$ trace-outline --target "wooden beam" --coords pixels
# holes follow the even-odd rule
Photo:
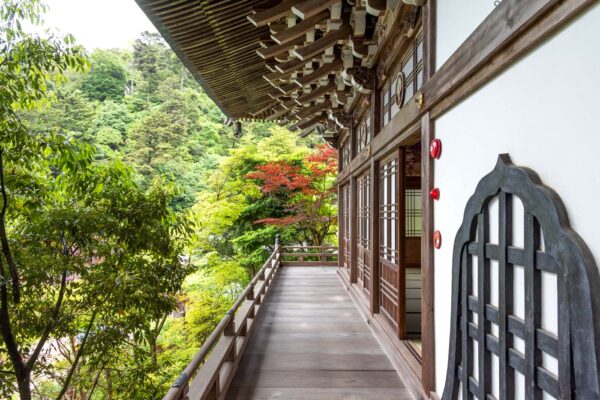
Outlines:
[[[305,129],[319,122],[324,120],[326,117],[325,113],[314,117],[308,120],[302,121],[297,124],[297,127],[301,129]]]
[[[387,8],[387,0],[367,0],[366,3],[366,11],[371,15],[376,16],[380,16],[384,14]]]
[[[294,79],[294,83],[301,87],[303,87],[331,73],[342,69],[344,63],[339,59],[337,59],[331,63],[327,63],[323,65],[319,68],[313,72],[309,74],[296,79]]]
[[[263,75],[263,78],[269,82],[273,83],[277,83],[278,80],[285,80],[290,77],[293,73],[293,71],[284,74],[278,71],[276,71],[265,75]]]
[[[288,95],[289,95],[300,89],[295,83],[291,83],[278,87],[278,88],[283,94]]]
[[[288,42],[296,38],[304,35],[308,31],[315,28],[318,24],[326,20],[329,16],[329,11],[324,11],[307,19],[302,21],[294,26],[290,28],[286,29],[271,36],[274,41],[279,44],[283,44]]]
[[[294,100],[295,102],[300,105],[310,102],[315,99],[328,93],[335,91],[337,86],[335,82],[331,82],[325,86],[321,86],[317,88],[311,92],[303,95]]]
[[[467,39],[444,64],[440,69],[423,88],[427,109],[444,98],[449,93],[460,85],[487,62],[498,50],[503,48],[549,9],[561,1],[557,0],[532,0],[524,2],[519,0],[503,0],[496,8],[472,34]]]
[[[269,121],[279,120],[282,117],[286,115],[289,111],[289,110],[283,108],[279,110],[277,110],[272,114],[266,117],[265,119]]]
[[[302,68],[306,62],[296,59],[292,60],[284,63],[278,64],[274,67],[280,72],[283,73],[292,72],[292,73]]]
[[[302,19],[307,19],[327,9],[331,6],[339,2],[341,0],[306,0],[292,7],[292,12],[296,15]]]
[[[294,50],[294,53],[300,60],[305,61],[322,53],[327,49],[335,45],[339,41],[349,39],[352,33],[352,29],[350,25],[344,25],[337,30],[331,30],[322,37],[314,42],[300,49]]]
[[[288,15],[292,7],[302,2],[302,0],[286,0],[274,6],[263,11],[257,12],[251,15],[247,16],[248,20],[257,27],[265,26],[269,23],[280,19]]]
[[[331,107],[331,103],[329,99],[327,99],[322,103],[318,103],[311,107],[303,108],[295,114],[300,118],[305,118],[310,116],[320,111],[322,112],[323,111]]]
[[[304,37],[298,37],[293,40],[283,44],[274,45],[256,50],[257,54],[264,59],[268,59],[288,51],[294,47],[294,46],[299,45],[304,43]]]

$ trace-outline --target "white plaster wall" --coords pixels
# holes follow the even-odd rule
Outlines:
[[[437,0],[436,6],[437,16],[437,49],[436,60],[437,68],[439,68],[469,36],[494,9],[494,0]]]
[[[443,247],[435,252],[435,315],[437,392],[441,394],[445,382],[450,324],[451,272],[453,240],[461,222],[465,205],[480,179],[494,167],[498,153],[509,153],[515,164],[533,168],[540,176],[543,182],[556,190],[565,203],[574,229],[583,237],[598,263],[600,263],[600,119],[600,4],[595,6],[516,64],[436,121],[436,134],[443,142],[443,155],[435,164],[435,183],[441,190],[441,198],[435,205],[435,227],[443,233]],[[438,47],[442,60],[458,47],[457,41],[467,37],[463,23],[472,30],[471,24],[481,16],[471,19],[468,4],[491,2],[487,0],[460,0],[460,7],[455,1],[443,0],[438,2]],[[549,295],[548,300],[555,300],[555,296]]]

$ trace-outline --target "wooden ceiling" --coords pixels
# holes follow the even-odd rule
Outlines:
[[[269,115],[269,110],[259,111],[273,100],[269,95],[279,91],[262,77],[270,72],[266,67],[263,59],[255,52],[261,48],[260,41],[269,41],[271,33],[268,27],[256,28],[246,18],[253,10],[268,9],[281,1],[275,0],[135,0],[190,71],[201,84],[209,95],[227,116],[233,118],[263,118]]]
[[[352,124],[350,113],[354,100],[374,90],[375,75],[374,66],[376,57],[386,42],[402,40],[414,26],[418,7],[401,4],[399,0],[136,0],[161,33],[214,100],[229,117],[237,119],[251,118],[275,120],[301,130],[303,136],[316,129],[330,136],[336,136]],[[387,28],[402,26],[402,31]]]

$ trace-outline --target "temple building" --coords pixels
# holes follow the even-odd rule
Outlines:
[[[200,84],[233,123],[263,119],[287,126],[302,136],[318,134],[339,150],[339,248],[306,249],[278,242],[273,254],[164,399],[466,399],[493,400],[600,399],[600,241],[599,237],[600,157],[600,3],[587,0],[136,0]]]

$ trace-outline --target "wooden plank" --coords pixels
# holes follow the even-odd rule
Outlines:
[[[308,390],[305,388],[234,388],[228,399],[231,400],[273,400],[277,399],[286,400],[349,400],[353,399],[370,400],[412,400],[413,398],[407,389],[387,388],[370,388],[366,389],[360,388],[355,389],[335,388],[312,388]]]
[[[388,358],[379,354],[331,354],[309,353],[286,354],[283,357],[281,353],[267,353],[265,354],[248,354],[244,360],[244,368],[252,369],[258,366],[264,370],[347,370],[349,366],[357,370],[394,370]],[[374,340],[371,333],[367,331],[367,335]]]
[[[255,12],[254,14],[247,16],[248,20],[257,27],[265,26],[269,23],[280,19],[289,15],[291,11],[292,7],[302,2],[304,0],[287,0],[278,4],[263,11]]]
[[[310,30],[315,28],[319,24],[326,20],[329,16],[329,12],[326,10],[311,17],[304,20],[290,28],[286,29],[271,36],[272,39],[277,43],[281,44],[286,43],[298,37],[300,37]]]
[[[306,0],[301,3],[293,6],[291,11],[296,15],[302,19],[307,19],[327,9],[331,6],[339,2],[341,0]]]
[[[302,61],[307,61],[314,57],[319,55],[329,48],[338,43],[338,41],[349,40],[352,33],[352,29],[350,25],[344,25],[336,30],[331,30],[322,37],[314,42],[300,49],[294,50],[293,53]]]
[[[291,388],[370,388],[374,387],[383,388],[402,388],[403,386],[396,372],[394,371],[356,371],[352,370],[336,371],[304,370],[296,370],[292,371],[280,370],[271,370],[267,373],[263,373],[254,369],[242,374],[237,374],[234,384],[238,387],[268,387]]]

